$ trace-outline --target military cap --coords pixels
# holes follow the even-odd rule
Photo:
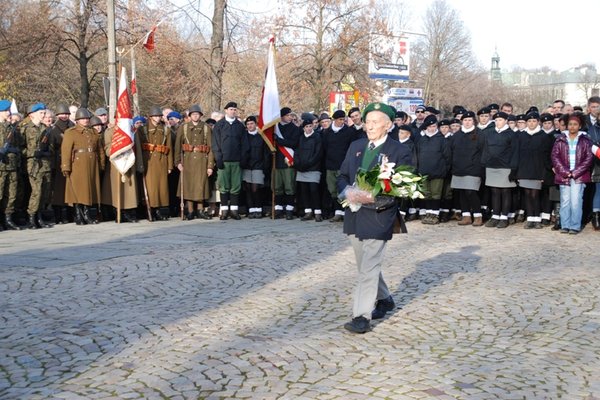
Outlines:
[[[472,111],[467,111],[465,110],[462,115],[462,120],[464,120],[466,118],[471,118],[475,119],[476,117],[475,113]]]
[[[310,125],[314,122],[310,120],[303,120],[302,125],[303,128],[308,125]]]
[[[153,106],[153,108],[152,106],[148,115],[151,116],[163,116],[162,109],[160,106]]]
[[[353,113],[355,112],[359,112],[360,114],[360,109],[357,107],[352,107],[348,112],[348,116],[349,116]]]
[[[516,121],[525,121],[527,120],[527,116],[524,114],[520,114],[516,116]]]
[[[287,107],[284,107],[280,109],[280,116],[283,117],[291,113],[292,112],[291,108]]]
[[[167,119],[176,118],[178,119],[182,119],[182,116],[179,112],[175,111],[171,111],[171,112],[167,114]],[[200,113],[202,114],[201,111]]]
[[[75,116],[75,120],[84,119],[90,119],[92,116],[91,112],[86,108],[80,108],[76,111]]]
[[[488,114],[490,113],[490,109],[488,107],[484,107],[480,109],[477,112],[477,114],[478,116],[484,114]]]
[[[424,120],[420,127],[421,130],[425,130],[427,128],[432,125],[436,125],[437,123],[437,117],[436,119],[435,115],[428,115]]]
[[[188,115],[190,115],[192,113],[197,112],[203,115],[202,109],[201,109],[200,105],[196,104],[195,104],[191,106],[190,107],[188,110]],[[177,118],[181,119],[181,115],[178,117]]]
[[[410,125],[404,124],[405,125],[401,125],[398,129],[402,131],[408,131],[412,133],[412,129]]]
[[[102,125],[102,122],[98,116],[92,116],[94,117],[90,118],[90,124],[88,125],[93,126]]]
[[[232,108],[236,108],[238,107],[236,102],[231,101],[229,102],[225,105],[224,109]]]
[[[459,105],[454,105],[456,106],[453,106],[452,112],[454,115],[459,114],[461,114],[465,112],[466,111],[464,107]]]
[[[318,121],[320,122],[324,120],[330,120],[331,118],[328,113],[323,113],[319,116]],[[364,113],[363,116],[364,118]]]
[[[57,105],[55,112],[56,115],[66,114],[70,114],[70,112],[69,108],[66,104],[62,103]]]
[[[396,113],[395,109],[391,106],[387,104],[378,102],[374,103],[371,103],[364,108],[363,113],[363,120],[366,120],[366,116],[367,116],[369,112],[375,111],[379,111],[387,115],[391,121],[395,118],[395,113]]]
[[[245,120],[245,123],[252,122],[257,123],[257,118],[255,116],[251,115],[252,116],[248,116]]]
[[[39,102],[31,105],[30,106],[27,111],[27,114],[31,114],[32,113],[43,110],[46,110],[46,107],[44,103]]]
[[[11,106],[11,101],[7,100],[0,100],[0,111],[9,111]]]
[[[535,119],[539,121],[540,119],[540,115],[536,112],[531,112],[526,115],[526,120]]]
[[[98,108],[97,108],[94,113],[96,116],[107,115],[108,113],[106,109],[102,107]]]
[[[552,114],[548,113],[544,113],[540,115],[540,120],[542,123],[545,122],[552,121],[554,120],[554,116]]]
[[[345,118],[346,117],[346,113],[342,110],[337,110],[333,113],[332,118],[333,119]]]
[[[498,104],[494,103],[491,104],[486,107],[489,108],[491,110],[499,110],[500,108]]]
[[[510,121],[516,121],[517,119],[515,115],[509,114],[507,120]]]
[[[135,126],[135,123],[139,122],[143,122],[141,123],[145,124],[147,119],[142,116],[137,116],[133,118],[132,122]]]
[[[446,119],[441,119],[443,120],[439,121],[438,126],[450,126],[451,123],[450,120]]]
[[[434,107],[430,106],[426,106],[424,110],[432,114],[437,115],[441,112]]]
[[[209,118],[205,121],[207,125],[208,124],[214,124],[212,125],[216,124],[217,121],[215,119]]]
[[[507,113],[500,111],[496,113],[493,118],[495,119],[498,118],[502,118],[506,120],[508,120],[509,115]]]
[[[539,114],[539,109],[535,106],[531,106],[527,111],[525,114],[529,114],[534,112]]]
[[[404,119],[407,117],[407,113],[403,111],[396,111],[395,116],[395,118],[399,118]]]
[[[459,124],[460,126],[461,122],[459,119],[455,118],[450,121],[450,125],[455,124]]]

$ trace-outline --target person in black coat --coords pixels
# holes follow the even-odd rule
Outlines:
[[[274,187],[275,201],[275,220],[284,217],[288,220],[294,219],[295,196],[296,192],[295,170],[293,167],[293,153],[297,145],[300,133],[300,129],[292,122],[291,108],[284,107],[280,110],[281,122],[277,123],[275,139],[277,147],[275,167],[275,183]]]
[[[350,145],[358,136],[358,132],[353,128],[345,124],[346,113],[342,110],[337,110],[332,114],[333,122],[329,128],[322,131],[322,139],[324,154],[324,159],[326,174],[326,181],[328,190],[333,201],[333,207],[335,211],[334,217],[329,222],[339,222],[343,220],[344,213],[337,199],[338,195],[336,184],[337,177],[339,174],[339,170],[345,155]]]
[[[509,225],[508,216],[511,210],[512,196],[512,188],[516,187],[515,178],[515,173],[518,163],[518,151],[516,134],[508,125],[508,114],[500,111],[494,115],[495,124],[493,129],[487,130],[484,135],[484,145],[482,153],[482,163],[486,169],[486,186],[490,188],[491,194],[492,217],[485,224],[486,227],[506,228]]]
[[[370,330],[370,320],[384,317],[385,313],[394,309],[395,304],[381,273],[381,267],[384,257],[386,244],[392,237],[394,224],[399,216],[396,201],[391,201],[388,208],[376,209],[364,204],[356,212],[346,209],[343,230],[349,237],[355,253],[358,270],[358,282],[354,296],[353,319],[343,326],[348,330],[355,333],[364,333]],[[389,137],[387,132],[391,126],[395,114],[393,108],[384,103],[371,103],[364,109],[363,118],[368,139],[360,139],[350,145],[341,167],[337,182],[338,191],[350,202],[354,203],[358,201],[354,191],[347,189],[353,186],[358,170],[371,170],[385,156],[391,162],[400,165],[406,158],[411,159],[407,148]]]
[[[242,174],[240,165],[242,150],[242,140],[246,132],[244,125],[237,117],[237,104],[234,102],[228,102],[225,107],[225,117],[217,122],[213,128],[212,139],[212,147],[218,169],[217,183],[221,198],[220,220],[225,220],[231,217],[237,221],[241,218],[238,211],[239,201],[239,194],[241,190]]]
[[[319,223],[323,220],[320,203],[319,188],[319,184],[321,176],[321,162],[323,154],[323,150],[321,134],[314,132],[314,121],[303,121],[302,127],[303,133],[299,136],[298,145],[294,153],[294,167],[296,170],[296,179],[298,186],[298,196],[301,203],[304,207],[304,216],[300,219],[303,221],[314,220]]]
[[[247,130],[242,142],[242,154],[240,163],[242,170],[242,177],[248,210],[248,218],[253,219],[262,218],[262,203],[260,190],[264,184],[265,180],[265,175],[264,171],[269,169],[270,150],[257,130],[257,121],[255,116],[248,116],[245,121]]]
[[[438,224],[441,205],[441,200],[444,184],[444,179],[447,174],[450,162],[450,156],[445,137],[440,133],[437,127],[437,118],[433,114],[426,117],[421,127],[423,133],[421,139],[415,144],[417,164],[417,172],[422,175],[426,175],[427,179],[424,182],[424,193],[425,197],[422,201],[422,206],[425,210],[425,215],[421,221],[424,224]]]
[[[452,166],[452,177],[451,186],[455,194],[458,190],[462,212],[462,217],[458,224],[465,225],[482,226],[483,222],[481,210],[481,204],[478,192],[481,184],[481,179],[483,175],[483,167],[481,163],[481,157],[484,141],[483,135],[474,127],[475,113],[471,111],[466,111],[462,116],[462,126],[461,130],[454,134],[450,142]]]
[[[540,194],[545,174],[551,163],[550,155],[554,141],[554,137],[543,132],[539,124],[540,118],[539,114],[534,111],[526,115],[527,121],[527,125],[524,131],[520,131],[517,135],[519,152],[518,157],[518,167],[516,173],[516,177],[520,186],[523,190],[527,220],[524,226],[525,229],[542,228],[541,219],[541,215]]]

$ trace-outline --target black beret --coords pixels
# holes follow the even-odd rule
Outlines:
[[[404,131],[408,131],[412,133],[412,129],[410,125],[404,124],[405,125],[401,125],[398,129]]]
[[[506,120],[508,120],[509,115],[507,113],[500,111],[496,113],[493,118],[495,119],[498,118],[502,118]]]
[[[507,120],[510,121],[516,121],[517,119],[515,115],[509,114]]]
[[[526,120],[533,119],[540,120],[540,115],[536,112],[531,112],[526,115]]]
[[[475,119],[476,117],[475,113],[472,111],[467,111],[465,110],[462,115],[462,120],[464,120],[466,118],[471,118]]]
[[[438,124],[438,126],[450,126],[451,123],[450,120],[446,119],[441,120]]]
[[[333,113],[332,118],[332,119],[345,118],[346,116],[346,115],[345,111],[341,110],[337,110]]]
[[[432,125],[436,125],[437,123],[437,117],[436,119],[435,115],[428,115],[424,120],[420,127],[421,130],[425,130],[428,127]]]
[[[454,118],[454,120],[453,118],[450,122],[450,125],[455,124],[459,124],[460,126],[461,122],[459,119]]]
[[[304,121],[312,121],[316,119],[318,119],[311,113],[307,112],[303,112],[301,115],[301,119]]]
[[[245,123],[247,123],[251,121],[255,123],[257,123],[257,119],[256,117],[251,115],[252,116],[248,116],[245,120]]]
[[[425,111],[429,112],[435,115],[437,115],[441,112],[440,111],[431,106],[427,106],[426,108],[425,106]]]
[[[454,105],[456,106],[453,106],[452,113],[456,115],[457,114],[461,114],[465,112],[467,110],[462,106],[458,105]]]
[[[491,110],[499,110],[500,108],[498,104],[494,103],[491,104],[486,107],[489,108]]]
[[[313,120],[303,120],[302,125],[302,127],[304,127],[313,123]]]
[[[229,102],[225,105],[224,109],[233,108],[237,108],[237,103],[233,102]]]
[[[539,114],[539,109],[535,106],[531,106],[527,111],[525,114],[529,114],[533,112],[535,112]]]
[[[552,114],[548,113],[544,113],[540,115],[540,120],[542,123],[545,122],[552,121],[553,123],[554,117]]]
[[[407,117],[407,113],[403,111],[396,111],[395,116],[395,118],[399,118],[403,119]]]
[[[353,107],[348,111],[348,115],[350,115],[355,112],[359,112],[360,114],[360,109],[357,107]]]
[[[216,124],[217,121],[215,119],[209,118],[205,121],[208,124]]]
[[[320,122],[324,120],[330,120],[331,118],[327,113],[323,113],[319,116],[318,121]]]
[[[479,109],[477,113],[477,115],[488,114],[490,113],[490,109],[488,107],[484,107],[480,109]]]
[[[282,107],[280,111],[280,116],[283,117],[291,113],[292,112],[291,108],[287,107]]]

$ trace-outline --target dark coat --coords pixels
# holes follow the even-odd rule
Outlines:
[[[448,148],[446,139],[439,131],[436,134],[430,137],[426,135],[422,136],[418,143],[415,145],[417,162],[417,171],[419,174],[426,175],[429,179],[446,178],[450,163],[450,149]]]
[[[567,174],[571,173],[576,183],[587,183],[591,181],[591,168],[594,156],[591,151],[592,143],[586,134],[579,135],[576,150],[576,160],[575,169],[570,170],[569,153],[569,146],[567,140],[567,136],[563,135],[557,139],[552,149],[551,155],[552,163],[555,173],[555,183],[559,185],[570,185],[570,179]]]
[[[599,120],[593,125],[588,126],[588,137],[593,145],[600,146],[600,129]],[[600,160],[598,157],[594,157],[594,163],[593,161],[591,180],[593,182],[600,182]]]
[[[484,136],[484,144],[482,152],[482,157],[481,161],[484,167],[491,168],[500,168],[516,170],[518,166],[518,147],[517,134],[509,128],[499,133],[495,129],[491,130],[486,130]]]
[[[452,174],[458,176],[473,176],[482,177],[484,172],[481,162],[481,158],[484,142],[484,136],[476,129],[466,134],[462,129],[453,135],[449,142],[451,151],[451,158],[452,162],[451,169]]]
[[[251,170],[268,170],[270,166],[269,162],[270,160],[270,151],[260,134],[253,134],[246,133],[242,142],[242,156],[240,164],[241,168]]]
[[[298,146],[294,154],[294,166],[296,170],[301,172],[316,171],[321,171],[321,161],[323,157],[323,147],[321,134],[315,133],[307,137],[303,134],[299,137]]]
[[[302,133],[301,129],[292,123],[285,124],[285,126],[279,122],[277,126],[282,137],[278,137],[277,135],[274,135],[276,144],[279,146],[289,147],[293,150],[298,146],[298,142],[299,138]],[[285,161],[286,158],[279,148],[277,148],[276,157],[276,169],[284,169],[289,168],[288,164]]]
[[[529,134],[525,131],[518,132],[517,137],[519,153],[518,156],[518,166],[516,175],[516,179],[543,180],[547,169],[551,167],[550,153],[553,145],[554,137],[545,133],[542,129],[540,131],[532,135]]]
[[[397,207],[395,206],[379,212],[374,209],[362,207],[356,212],[352,212],[349,208],[345,210],[344,225],[343,230],[345,234],[354,235],[359,239],[365,239],[390,240],[393,234],[393,229],[394,223],[397,217]],[[353,186],[357,172],[360,166],[369,141],[365,139],[354,141],[350,146],[340,169],[340,174],[337,179],[337,186],[340,193],[348,186]],[[388,136],[387,139],[381,147],[380,154],[385,154],[388,158],[389,162],[393,162],[397,165],[404,164],[403,160],[410,160],[411,155],[407,147],[402,145]],[[369,168],[372,168],[378,161],[378,157],[375,157]]]
[[[352,142],[358,138],[356,129],[345,125],[337,132],[333,131],[332,126],[322,132],[322,140],[324,152],[325,164],[325,169],[335,171],[339,170],[349,147]]]
[[[237,162],[241,161],[242,145],[242,139],[246,132],[244,125],[239,119],[235,119],[233,123],[229,123],[225,118],[221,118],[214,126],[212,130],[212,149],[218,169],[224,169],[224,162]]]

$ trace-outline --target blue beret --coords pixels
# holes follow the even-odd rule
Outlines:
[[[142,116],[137,116],[133,118],[132,123],[135,125],[136,122],[140,121],[144,124],[146,123],[146,119]]]
[[[36,112],[42,110],[46,110],[47,106],[43,103],[40,102],[33,105],[32,105],[30,113]]]
[[[0,111],[9,111],[12,103],[8,100],[0,100]]]
[[[167,115],[167,119],[173,118],[182,119],[182,117],[180,113],[176,111],[172,111]]]

